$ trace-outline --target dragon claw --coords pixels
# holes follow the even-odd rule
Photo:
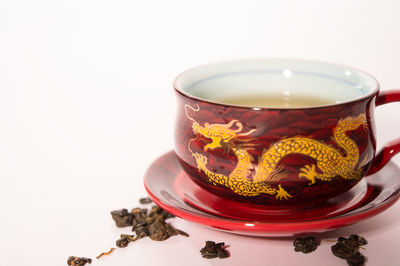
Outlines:
[[[203,155],[198,153],[194,153],[193,156],[195,158],[198,168],[199,171],[201,171],[201,169],[205,168],[207,164],[207,157],[206,157]]]
[[[278,185],[279,189],[278,191],[277,189],[276,195],[276,199],[282,200],[283,199],[281,198],[286,199],[293,197],[280,186],[282,185]]]
[[[315,183],[315,177],[318,175],[316,171],[315,170],[315,165],[305,165],[304,167],[300,169],[299,177],[303,177],[309,180],[310,180],[309,185],[311,185]]]

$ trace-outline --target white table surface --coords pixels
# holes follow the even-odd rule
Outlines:
[[[344,261],[332,256],[328,242],[309,255],[292,252],[292,240],[238,236],[212,230],[175,218],[170,223],[191,234],[189,238],[178,236],[161,243],[144,239],[99,260],[94,257],[112,247],[120,234],[129,230],[116,228],[109,214],[111,210],[138,206],[138,199],[146,195],[142,180],[144,172],[154,159],[173,148],[173,130],[175,103],[171,82],[178,73],[195,65],[217,61],[253,57],[300,57],[351,65],[374,74],[380,81],[383,89],[400,87],[400,35],[398,31],[400,24],[399,1],[309,1],[177,1],[103,1],[83,0],[77,1],[39,0],[35,1],[0,1],[0,226],[0,265],[65,265],[69,255],[92,257],[95,265],[307,265],[347,265]],[[356,232],[366,237],[369,242],[364,253],[368,258],[368,265],[400,265],[398,242],[400,235],[400,204],[396,203],[392,208],[373,218],[323,236],[329,238]],[[393,104],[376,109],[378,147],[400,135],[400,105]],[[199,252],[205,240],[225,241],[230,246],[231,258],[208,260],[201,258]],[[400,155],[393,162],[400,164]]]

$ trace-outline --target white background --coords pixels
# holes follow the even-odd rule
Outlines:
[[[171,84],[176,75],[187,68],[204,63],[250,57],[295,57],[334,62],[359,68],[377,76],[383,90],[400,87],[400,1],[351,1],[347,0],[325,1],[226,1],[192,0],[146,1],[64,0],[11,1],[0,0],[0,265],[65,265],[69,255],[94,257],[112,246],[120,233],[128,230],[116,229],[108,212],[115,209],[136,207],[138,198],[145,195],[142,180],[144,172],[154,159],[173,148],[173,131],[175,100]],[[286,265],[343,265],[347,264],[330,254],[329,243],[324,244],[314,253],[307,255],[292,252],[291,241],[234,236],[204,228],[176,218],[172,223],[191,234],[190,238],[176,237],[160,243],[145,239],[98,261],[91,265],[246,265]],[[356,231],[367,237],[370,243],[364,253],[369,259],[368,265],[399,265],[398,240],[400,236],[400,207],[398,202],[394,207],[377,217],[332,234],[346,234]],[[400,134],[400,105],[393,104],[376,109],[379,146]],[[208,239],[230,243],[231,258],[226,260],[205,260],[200,257],[199,250]],[[394,161],[400,163],[400,155]]]

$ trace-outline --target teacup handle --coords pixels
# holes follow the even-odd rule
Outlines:
[[[373,174],[380,170],[393,156],[400,152],[400,137],[386,144],[376,155],[373,160],[367,175]],[[376,99],[376,107],[387,103],[396,102],[400,101],[400,90],[390,90],[388,91],[383,91],[379,92],[379,94]]]

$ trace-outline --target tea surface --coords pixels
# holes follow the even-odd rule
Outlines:
[[[309,107],[322,106],[336,103],[334,99],[326,98],[315,96],[302,95],[290,96],[281,95],[263,94],[259,95],[248,95],[234,96],[218,99],[218,101],[227,104],[231,104],[235,105],[255,107],[276,108],[296,108]]]

